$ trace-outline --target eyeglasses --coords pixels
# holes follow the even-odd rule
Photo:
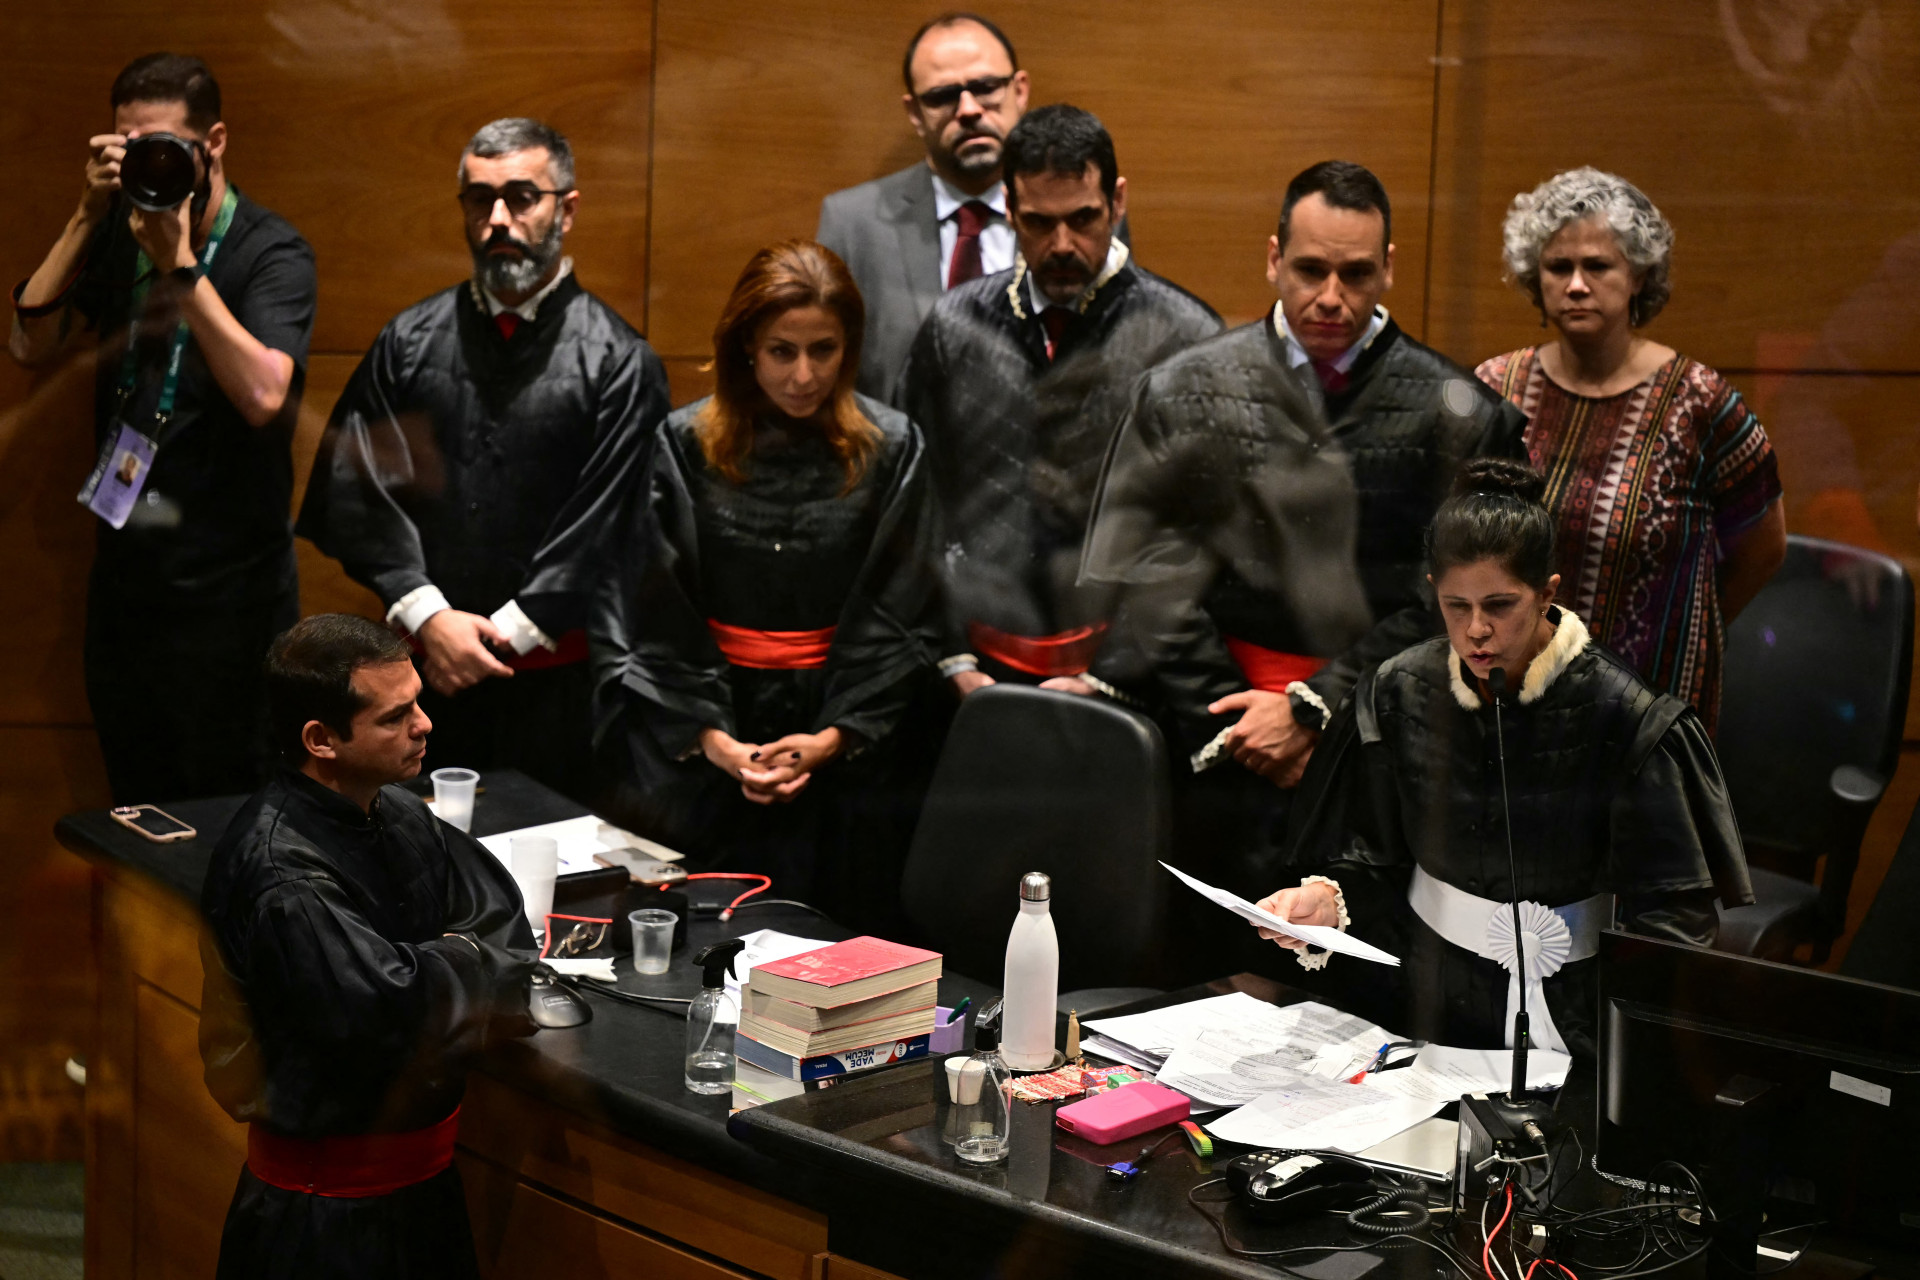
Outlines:
[[[470,184],[459,192],[457,198],[464,212],[471,218],[480,219],[491,215],[496,202],[504,201],[509,213],[515,217],[524,216],[540,203],[542,198],[549,195],[562,196],[568,192],[538,188],[532,181],[513,181],[500,188],[478,183]]]
[[[915,94],[916,99],[925,110],[944,110],[957,104],[963,94],[971,94],[982,107],[989,108],[996,106],[1001,95],[1012,80],[1013,76],[990,76],[953,84],[943,85]]]

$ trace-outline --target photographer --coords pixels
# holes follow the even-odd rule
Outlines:
[[[242,196],[227,180],[219,87],[197,58],[161,53],[135,60],[112,86],[113,130],[92,137],[81,203],[38,269],[15,289],[10,351],[24,365],[46,364],[65,348],[77,327],[97,334],[95,464],[80,497],[98,519],[98,547],[90,579],[85,664],[89,699],[116,801],[137,802],[250,791],[259,780],[263,755],[259,662],[270,640],[298,617],[297,583],[289,517],[292,483],[290,444],[314,313],[316,286],[312,251],[289,224]]]

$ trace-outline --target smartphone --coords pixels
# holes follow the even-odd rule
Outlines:
[[[150,841],[157,843],[169,843],[193,838],[198,834],[194,827],[151,804],[120,806],[110,809],[110,817]]]
[[[651,887],[670,886],[684,883],[688,878],[686,870],[672,864],[655,860],[629,849],[613,849],[594,856],[604,866],[625,868],[634,882]]]

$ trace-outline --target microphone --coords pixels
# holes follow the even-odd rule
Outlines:
[[[1527,1093],[1527,1061],[1529,1045],[1529,1017],[1525,1004],[1528,970],[1518,900],[1517,861],[1514,848],[1508,788],[1505,765],[1501,704],[1507,689],[1507,672],[1497,665],[1490,669],[1486,681],[1492,695],[1496,736],[1496,747],[1501,793],[1503,821],[1509,862],[1510,896],[1516,954],[1522,999],[1514,1012],[1514,1024],[1512,1074],[1508,1099],[1511,1103],[1523,1103]]]

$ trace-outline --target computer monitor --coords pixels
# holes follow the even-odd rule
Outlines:
[[[1659,1161],[1673,1159],[1705,1177],[1719,1155],[1722,1167],[1741,1161],[1775,1207],[1775,1221],[1795,1216],[1778,1202],[1791,1202],[1806,1221],[1911,1247],[1920,1244],[1920,992],[1610,930],[1601,937],[1596,1168],[1606,1174],[1673,1185],[1671,1173],[1654,1174]],[[1731,1108],[1716,1096],[1764,1097],[1746,1147],[1727,1145]],[[1721,1180],[1743,1171],[1721,1167]]]

